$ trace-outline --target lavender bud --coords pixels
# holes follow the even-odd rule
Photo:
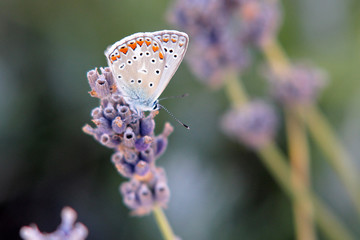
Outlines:
[[[104,67],[106,68],[100,68],[102,74],[103,74],[109,85],[110,86],[114,85],[115,83],[113,77],[113,75],[109,67]]]
[[[154,151],[152,148],[149,148],[144,151],[141,151],[140,155],[140,159],[144,159],[142,160],[149,162],[147,163],[151,163],[155,160]]]
[[[100,139],[100,143],[107,147],[112,148],[116,148],[119,143],[119,142],[115,140],[115,142],[112,137],[112,136],[109,135],[105,133],[106,134],[101,135]]]
[[[134,130],[132,131],[136,134],[134,135],[138,135],[140,134],[140,130],[139,121],[135,116],[134,118],[132,114],[132,121],[130,123],[130,127]]]
[[[92,120],[97,127],[97,128],[99,131],[100,132],[110,134],[112,133],[112,129],[111,128],[110,123],[106,118],[102,117],[98,119],[94,119]]]
[[[155,127],[155,123],[154,119],[149,116],[150,117],[142,118],[140,121],[140,135],[143,136],[149,135],[153,133]]]
[[[135,145],[135,139],[136,137],[133,131],[129,126],[125,131],[124,133],[124,137],[123,140],[124,146],[128,147],[129,148],[133,148]]]
[[[125,120],[130,116],[131,116],[131,112],[129,108],[129,107],[122,105],[118,105],[117,110],[122,119]]]
[[[119,116],[115,118],[112,122],[112,127],[113,131],[119,134],[123,133],[125,131],[126,125]]]
[[[124,105],[125,103],[124,99],[122,98],[120,94],[115,93],[113,94],[112,94],[111,98],[111,102],[114,104],[119,104]]]
[[[269,143],[274,137],[277,123],[276,115],[272,108],[268,105],[260,101],[255,101],[244,106],[240,108],[232,110],[225,114],[222,120],[222,128],[226,134],[237,139],[244,144],[252,148],[258,149]]]
[[[145,136],[143,137],[142,137],[136,140],[135,144],[135,148],[139,151],[144,151],[149,148],[151,143],[154,140],[149,136]]]
[[[87,76],[89,84],[92,90],[93,89],[95,88],[95,81],[98,79],[99,75],[96,67],[94,70],[92,70],[88,71]]]
[[[102,76],[100,76],[95,82],[95,86],[94,88],[99,98],[103,98],[108,96],[109,94],[110,96],[110,87],[106,79]]]
[[[167,147],[168,142],[167,138],[163,137],[164,136],[160,136],[156,138],[155,143],[155,147],[154,145],[155,150],[155,154],[156,158],[157,158],[164,153]]]
[[[131,192],[129,193],[128,193],[124,195],[123,194],[124,204],[127,206],[132,209],[135,209],[139,207],[139,204],[136,199],[136,196],[135,192]]]
[[[275,95],[282,103],[290,105],[297,104],[307,104],[311,103],[315,101],[320,91],[324,87],[326,80],[326,76],[324,72],[316,68],[309,65],[299,64],[294,64],[289,71],[281,76],[273,72],[268,71],[267,77],[272,85],[273,91]]]
[[[119,163],[118,161],[117,163],[116,161],[115,166],[120,174],[124,177],[129,178],[133,176],[133,168],[130,164],[126,163],[122,158]]]
[[[21,238],[25,240],[37,240],[64,239],[83,240],[87,238],[88,232],[86,226],[81,223],[75,223],[77,217],[77,213],[73,209],[69,207],[64,207],[61,214],[62,222],[55,232],[49,233],[41,233],[36,225],[29,226],[25,226],[21,228],[20,233]]]
[[[135,169],[135,173],[140,176],[145,176],[143,175],[147,174],[150,169],[150,167],[148,163],[142,160],[141,160],[136,164]]]
[[[137,195],[139,199],[142,206],[148,206],[153,204],[153,199],[152,194],[150,190],[147,185],[143,183],[138,190]]]
[[[138,159],[138,155],[134,150],[126,149],[124,152],[124,160],[128,163],[132,164],[136,164],[139,158]]]
[[[103,112],[106,119],[107,118],[109,120],[113,120],[117,115],[117,111],[116,111],[111,103],[108,103],[107,107],[105,108]]]
[[[157,202],[161,203],[161,205],[166,205],[169,200],[170,196],[170,191],[166,181],[159,181],[156,183],[155,190],[155,198]]]
[[[101,112],[103,112],[101,107],[97,107],[93,109],[91,113],[91,115],[93,119],[98,119],[102,117],[103,117],[103,113]]]
[[[118,151],[119,152],[115,152],[111,157],[111,161],[114,163],[112,164],[118,164],[123,162],[123,153]]]

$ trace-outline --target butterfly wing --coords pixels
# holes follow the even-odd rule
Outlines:
[[[160,41],[155,38],[151,33],[136,33],[117,42],[105,51],[108,63],[116,80],[117,86],[129,103],[136,109],[145,111],[148,110],[152,110],[153,104],[157,99],[156,97],[159,87],[162,87],[161,80],[165,70],[165,54]]]
[[[164,52],[165,64],[163,73],[162,73],[160,81],[152,98],[157,100],[158,98],[164,90],[175,73],[183,59],[186,52],[188,46],[189,38],[186,33],[173,30],[164,30],[162,31],[153,32],[152,34],[154,38],[161,42],[161,46]]]

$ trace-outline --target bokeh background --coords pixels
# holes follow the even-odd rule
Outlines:
[[[35,222],[42,231],[52,232],[60,222],[60,212],[63,206],[71,206],[78,212],[79,218],[89,229],[89,239],[162,239],[159,231],[151,215],[141,218],[129,216],[129,211],[123,204],[117,187],[124,180],[117,172],[110,161],[111,150],[99,145],[94,139],[80,131],[83,125],[90,122],[90,110],[98,105],[98,100],[89,96],[86,72],[94,67],[107,66],[103,51],[107,46],[132,33],[174,28],[168,25],[165,14],[172,1],[160,0],[156,1],[44,0],[0,0],[0,239],[19,239],[19,227]],[[176,129],[169,139],[169,148],[156,164],[166,169],[172,196],[166,213],[176,233],[184,239],[293,239],[294,234],[291,202],[274,181],[253,152],[226,138],[219,129],[219,118],[230,107],[223,90],[215,91],[200,83],[183,62],[162,96],[168,96],[189,93],[187,98],[167,101],[163,104],[183,121],[191,126],[190,132],[180,126],[168,115],[162,111],[156,118],[158,133],[162,129],[165,122],[170,121]],[[360,2],[356,0],[284,0],[284,22],[280,32],[280,41],[293,59],[306,59],[327,70],[330,77],[330,83],[319,100],[321,106],[359,167],[360,147]],[[347,226],[360,237],[360,227],[353,208],[342,186],[320,152],[310,142],[312,158],[312,175],[315,189],[344,221]],[[261,54],[254,52],[255,63],[244,75],[245,84],[251,94],[269,99],[266,81],[259,75],[259,68],[262,64]],[[283,123],[279,130],[276,141],[286,151]],[[278,108],[279,117],[282,111]]]

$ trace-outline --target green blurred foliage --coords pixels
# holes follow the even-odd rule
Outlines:
[[[110,161],[111,150],[105,149],[80,130],[83,125],[90,122],[90,112],[99,102],[88,95],[86,72],[91,69],[107,65],[103,53],[107,46],[132,33],[143,31],[153,31],[172,27],[166,23],[165,12],[172,2],[164,1],[150,1],[48,0],[0,0],[0,211],[0,239],[17,239],[20,227],[35,221],[42,231],[53,231],[60,222],[59,214],[63,206],[69,205],[78,212],[79,218],[89,229],[89,239],[160,239],[160,234],[151,216],[142,218],[130,217],[118,191],[118,186],[123,179],[119,176]],[[170,100],[165,104],[176,116],[191,126],[191,131],[185,130],[162,111],[156,119],[158,132],[166,121],[170,121],[176,128],[170,139],[168,150],[157,164],[166,168],[172,195],[167,214],[176,233],[184,239],[293,239],[293,232],[291,204],[252,152],[226,138],[219,129],[219,118],[230,105],[223,91],[214,91],[199,83],[183,63],[162,96],[177,95],[188,92],[190,97],[180,100]],[[279,39],[291,57],[312,62],[327,70],[330,77],[329,84],[319,102],[355,159],[360,159],[359,145],[360,141],[360,67],[360,3],[356,0],[339,1],[333,0],[284,0],[284,22]],[[315,188],[355,232],[360,234],[354,212],[342,186],[324,160],[324,156],[310,142],[313,159],[313,176]],[[266,84],[258,68],[264,63],[261,54],[254,52],[254,64],[244,76],[245,84],[253,96],[269,98]],[[282,127],[277,140],[282,147],[286,146]]]

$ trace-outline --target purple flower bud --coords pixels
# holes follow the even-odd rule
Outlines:
[[[95,81],[95,85],[94,89],[96,92],[98,97],[101,98],[108,97],[106,96],[110,95],[110,87],[106,79],[102,76],[101,76]]]
[[[108,120],[112,120],[117,116],[117,112],[111,103],[108,103],[107,107],[104,109],[103,113],[106,119],[107,118]]]
[[[114,85],[115,83],[113,77],[113,75],[109,67],[104,67],[106,68],[100,68],[102,74],[103,74],[109,85],[110,86]]]
[[[125,131],[126,125],[121,118],[121,116],[120,118],[119,116],[115,118],[112,122],[112,127],[113,131],[119,134],[123,133]]]
[[[275,113],[271,107],[265,103],[259,101],[255,101],[237,109],[234,109],[225,114],[222,120],[222,128],[226,134],[237,139],[244,144],[252,148],[260,148],[269,143],[274,137],[277,123],[277,118]]]
[[[129,108],[129,107],[122,105],[118,105],[117,110],[122,119],[124,120],[128,119],[129,116],[131,116],[131,112]]]
[[[169,200],[170,198],[170,191],[166,181],[161,181],[163,180],[159,181],[158,181],[155,186],[155,200],[163,206],[165,206]]]
[[[148,162],[149,163],[150,163],[154,162],[155,158],[154,154],[154,150],[151,148],[146,149],[145,151],[141,151],[140,154],[140,159],[141,159]]]
[[[111,99],[110,99],[113,104],[118,104],[123,105],[125,104],[125,100],[122,98],[120,94],[114,93],[113,95],[112,93]]]
[[[168,142],[167,138],[163,137],[164,136],[160,136],[156,138],[155,143],[156,143],[155,146],[155,155],[157,158],[164,153],[167,147]]]
[[[99,131],[100,132],[110,134],[112,133],[112,129],[110,125],[110,123],[106,118],[102,117],[98,119],[94,119],[92,120],[97,127],[97,128]]]
[[[138,121],[137,117],[132,117],[132,121],[129,124],[133,131],[135,135],[139,135],[140,134],[140,130],[139,119]]]
[[[128,163],[135,165],[138,161],[139,160],[137,152],[134,152],[136,151],[130,149],[126,149],[124,152],[124,160]]]
[[[93,109],[91,113],[92,118],[94,119],[98,119],[102,117],[103,117],[103,112],[101,107],[97,107]]]
[[[149,148],[151,143],[154,140],[149,136],[145,136],[143,137],[142,137],[136,140],[135,144],[135,148],[139,151],[144,151]]]
[[[274,72],[268,71],[266,75],[272,85],[273,90],[274,94],[282,103],[290,105],[297,104],[307,104],[311,103],[315,101],[320,91],[324,86],[326,82],[326,76],[324,72],[316,68],[309,65],[299,64],[294,64],[289,71],[280,76]]]
[[[120,142],[115,140],[118,140],[116,139],[115,139],[111,136],[105,133],[106,134],[101,135],[100,139],[100,143],[110,148],[116,148]]]
[[[25,226],[21,228],[20,233],[21,238],[25,240],[33,240],[38,239],[36,240],[59,239],[65,239],[82,240],[86,239],[88,233],[88,229],[82,223],[76,222],[77,214],[72,208],[68,207],[64,207],[61,213],[62,222],[61,223],[57,230],[51,233],[41,233],[36,225],[32,224],[31,226]]]
[[[143,175],[147,174],[150,169],[150,167],[148,163],[142,160],[141,160],[136,164],[135,169],[135,173],[140,176],[145,176]]]
[[[139,199],[141,205],[144,206],[148,206],[153,204],[153,198],[152,193],[146,184],[142,183],[140,187],[137,192],[137,195]]]
[[[132,192],[128,193],[124,195],[123,194],[124,204],[127,206],[132,209],[135,209],[139,207],[139,203],[137,201],[135,192]]]
[[[111,157],[111,161],[114,163],[112,164],[118,164],[123,162],[123,153],[118,151],[119,152],[115,152]]]
[[[120,162],[116,162],[115,165],[116,168],[120,174],[124,177],[129,178],[133,176],[134,170],[133,172],[133,167],[129,164],[124,161],[124,159],[121,159]]]
[[[129,147],[127,148],[131,148],[135,147],[135,140],[136,136],[133,131],[129,126],[125,131],[124,134],[123,140],[124,146]]]
[[[99,74],[98,73],[97,68],[96,68],[93,70],[88,71],[87,76],[89,84],[92,90],[93,89],[95,88],[95,81],[99,78]]]
[[[140,132],[141,136],[144,136],[149,135],[153,133],[155,127],[155,123],[154,119],[150,116],[143,118],[140,120]]]

